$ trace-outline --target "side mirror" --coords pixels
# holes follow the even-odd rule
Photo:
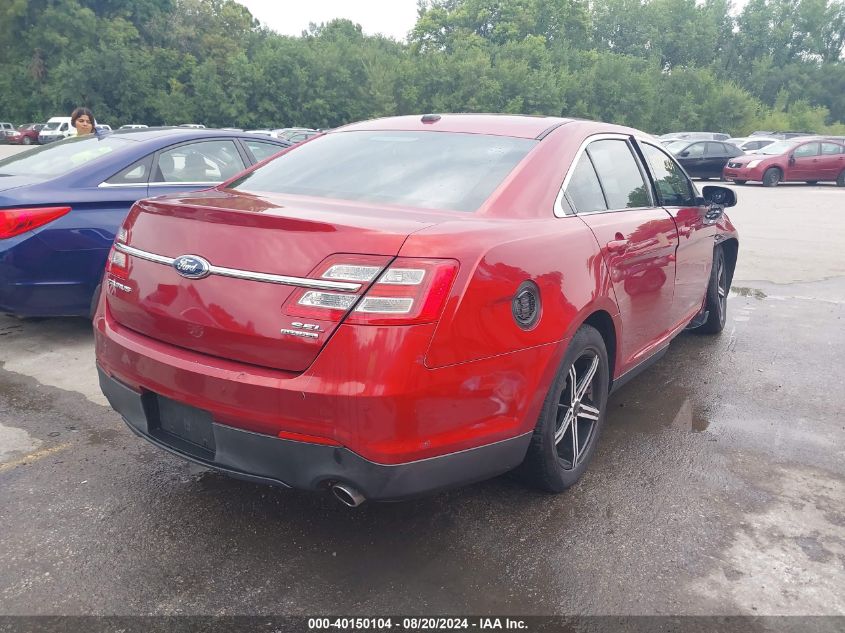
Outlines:
[[[790,166],[795,164],[796,160],[794,154],[790,154],[789,157],[788,162]]]
[[[737,201],[736,195],[734,191],[726,187],[709,185],[711,186],[704,186],[702,191],[704,200],[708,204],[723,207],[732,207],[736,205]]]
[[[689,151],[684,151],[679,154],[680,157],[685,157],[689,156]]]

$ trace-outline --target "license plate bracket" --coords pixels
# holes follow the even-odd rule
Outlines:
[[[180,451],[201,459],[213,461],[216,450],[212,416],[209,412],[156,394],[151,403],[149,425],[151,435],[168,445]]]

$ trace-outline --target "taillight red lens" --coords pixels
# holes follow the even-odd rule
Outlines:
[[[21,208],[0,210],[0,239],[7,239],[24,233],[56,220],[71,211],[71,207],[67,206],[58,207]]]
[[[284,311],[287,315],[303,318],[327,320],[336,322],[342,320],[349,310],[358,300],[367,287],[378,277],[390,260],[389,256],[357,255],[338,254],[330,256],[314,269],[309,277],[331,281],[356,283],[360,285],[359,291],[319,290],[300,289],[293,292],[284,307]]]
[[[129,255],[118,250],[112,245],[107,262],[106,268],[106,272],[116,277],[127,279],[129,275]]]
[[[397,258],[369,289],[347,318],[347,323],[374,325],[404,325],[426,323],[435,321],[439,318],[458,270],[458,262],[451,260],[407,258]]]
[[[459,267],[456,260],[412,258],[397,258],[388,268],[384,268],[389,258],[382,256],[356,255],[334,255],[321,264],[311,277],[360,283],[361,287],[356,293],[331,290],[296,290],[289,298],[284,308],[285,313],[292,316],[338,322],[345,317],[347,323],[367,325],[406,325],[433,322],[440,316]]]

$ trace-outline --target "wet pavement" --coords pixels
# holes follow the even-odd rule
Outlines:
[[[534,492],[507,476],[418,500],[348,509],[328,496],[269,488],[231,479],[184,462],[138,440],[106,405],[96,386],[90,325],[81,319],[19,320],[0,316],[0,614],[485,614],[845,614],[845,397],[843,391],[845,276],[841,255],[825,246],[845,234],[845,190],[828,187],[737,188],[742,204],[730,214],[751,247],[743,251],[729,302],[728,326],[720,337],[681,334],[661,361],[610,398],[608,423],[593,462],[580,484],[558,496]],[[824,218],[823,244],[802,260],[807,221],[794,229],[795,243],[784,238],[797,210]]]

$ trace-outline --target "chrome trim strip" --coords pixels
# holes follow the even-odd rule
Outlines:
[[[196,187],[201,186],[210,187],[218,185],[224,181],[171,181],[135,183],[109,183],[104,181],[98,185],[98,188],[119,188],[152,187],[176,187],[181,186]]]
[[[173,265],[175,258],[171,258],[151,253],[117,242],[116,241],[114,245],[116,250],[120,251],[132,256],[149,261],[169,266]]]
[[[222,267],[211,265],[209,274],[239,279],[299,287],[320,290],[331,290],[357,292],[363,285],[359,283],[339,282],[271,274]],[[115,249],[138,258],[168,266],[172,266],[175,259],[151,253],[120,243],[115,242]]]

